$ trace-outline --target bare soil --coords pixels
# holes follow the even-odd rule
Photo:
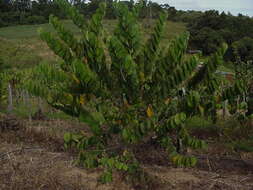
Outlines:
[[[56,120],[48,121],[30,121],[22,120],[22,129],[16,130],[6,130],[0,133],[0,190],[85,190],[91,190],[95,189],[102,190],[131,190],[136,189],[169,190],[189,190],[193,189],[202,190],[214,190],[218,189],[233,190],[253,190],[253,155],[248,153],[238,153],[230,152],[224,147],[215,143],[211,143],[207,151],[200,153],[195,153],[199,158],[199,162],[197,168],[175,168],[166,160],[166,154],[160,151],[159,148],[149,145],[145,145],[136,151],[141,155],[139,159],[145,172],[150,178],[151,182],[147,182],[147,185],[134,186],[124,180],[119,174],[115,174],[114,182],[106,185],[97,182],[97,178],[101,173],[101,169],[96,169],[90,170],[78,167],[74,163],[76,156],[76,152],[66,152],[63,147],[62,135],[67,131],[78,131],[82,130],[85,134],[85,126],[77,122]]]

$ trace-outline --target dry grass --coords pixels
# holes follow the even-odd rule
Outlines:
[[[72,152],[65,152],[62,145],[63,145],[62,135],[67,131],[71,131],[80,130],[83,126],[76,123],[70,123],[57,120],[55,121],[46,121],[42,122],[36,121],[31,122],[24,121],[25,128],[21,129],[18,131],[8,131],[0,134],[0,169],[0,189],[8,189],[13,190],[20,189],[32,189],[30,190],[39,189],[47,190],[64,189],[68,190],[103,189],[115,189],[113,188],[119,184],[107,185],[100,185],[97,183],[97,179],[100,174],[100,170],[86,170],[78,168],[74,165],[74,161],[76,158],[76,154]],[[123,182],[120,186],[124,186]]]
[[[240,161],[220,159],[219,155],[223,155],[224,148],[218,148],[216,144],[210,147],[206,158],[200,159],[199,167],[192,169],[173,168],[166,160],[166,154],[160,154],[159,150],[151,145],[144,145],[139,149],[135,150],[141,155],[139,159],[141,162],[146,175],[139,181],[135,181],[134,185],[128,181],[119,174],[115,174],[115,181],[111,184],[105,185],[97,183],[97,179],[101,172],[100,169],[89,170],[78,167],[73,163],[76,158],[76,153],[64,151],[63,146],[62,136],[67,130],[72,132],[82,130],[87,133],[84,126],[77,122],[56,120],[46,121],[34,121],[30,122],[23,120],[24,127],[18,131],[6,131],[0,134],[0,189],[7,190],[33,190],[37,189],[46,190],[83,190],[90,189],[107,190],[120,189],[124,190],[141,189],[163,190],[204,189],[238,189],[253,190],[253,169],[248,168]],[[208,159],[212,151],[216,159]]]

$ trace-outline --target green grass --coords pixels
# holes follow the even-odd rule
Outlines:
[[[6,64],[13,68],[14,67],[18,69],[30,67],[39,63],[42,61],[55,61],[57,58],[44,42],[39,39],[38,29],[41,28],[47,31],[53,31],[54,33],[53,27],[49,24],[41,24],[39,25],[25,25],[15,26],[0,28],[0,56]],[[179,34],[186,31],[186,27],[184,23],[167,22],[167,25],[164,34],[164,39],[162,42],[163,45],[166,45],[170,39]],[[110,35],[116,27],[117,21],[115,20],[104,20],[103,24],[107,34]],[[146,21],[142,22],[143,27],[142,34],[146,41],[153,30],[153,28],[155,21],[153,20],[150,27],[146,27]],[[69,20],[64,20],[63,22],[67,29],[71,30],[76,36],[80,35],[79,29]]]
[[[27,25],[13,26],[0,28],[0,38],[11,39],[11,40],[20,39],[24,39],[39,38],[38,31],[39,27],[47,31],[53,31],[53,27],[49,24],[41,24],[39,25]],[[184,23],[177,23],[168,21],[167,24],[164,37],[166,38],[164,39],[170,39],[176,35],[186,30],[186,27]],[[108,33],[112,33],[112,32],[118,22],[115,20],[105,20],[104,22],[104,26]],[[64,20],[63,22],[66,27],[67,28],[76,34],[79,34],[79,29],[69,20]],[[151,21],[151,28],[145,27],[144,32],[143,30],[144,35],[149,35],[152,31],[152,27],[155,22],[156,21]],[[146,21],[142,21],[144,26]]]
[[[38,25],[22,25],[6,27],[0,28],[0,38],[11,39],[13,40],[18,39],[24,39],[39,38],[38,31],[39,28],[41,28],[47,31],[53,31],[53,27],[49,24],[40,24]],[[75,33],[78,33],[78,28],[69,20],[64,20],[63,22],[68,29]]]
[[[27,68],[35,65],[39,63],[44,60],[47,61],[52,61],[56,59],[56,57],[49,49],[46,45],[46,44],[37,39],[23,39],[17,40],[1,39],[0,37],[0,56],[3,61],[4,64],[9,68],[17,68],[15,69]]]

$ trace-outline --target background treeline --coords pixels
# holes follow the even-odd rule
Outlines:
[[[61,18],[64,18],[64,15],[57,5],[53,0],[0,0],[0,27],[12,25],[23,24],[34,24],[47,23],[49,15],[52,14]],[[162,10],[166,10],[168,13],[168,19],[174,21],[187,22],[192,22],[197,18],[203,15],[204,13],[197,11],[186,11],[176,10],[175,7],[171,6],[168,4],[158,4],[158,3],[146,0],[142,0],[143,4],[141,9],[140,14],[142,18],[158,18],[159,14]],[[70,0],[72,5],[79,9],[79,11],[85,15],[86,17],[90,17],[95,11],[98,7],[100,2],[107,2],[107,10],[105,18],[110,19],[115,19],[116,17],[115,11],[113,5],[114,0]],[[126,4],[130,9],[134,4],[134,0],[128,1],[120,1]]]
[[[64,18],[63,17],[60,10],[53,1],[43,0],[34,1],[28,0],[13,0],[15,1],[7,0],[0,0],[0,27],[11,26],[11,25],[30,24],[40,24],[48,22],[48,18],[50,14],[54,14],[62,18]]]
[[[239,57],[243,61],[253,60],[253,18],[239,14],[238,16],[234,16],[230,14],[225,14],[223,11],[220,15],[218,11],[211,10],[204,12],[201,16],[197,17],[193,20],[188,23],[188,29],[191,34],[191,44],[192,48],[197,48],[202,50],[205,55],[209,55],[217,50],[218,47],[225,41],[229,46],[226,56],[227,60],[236,61]]]

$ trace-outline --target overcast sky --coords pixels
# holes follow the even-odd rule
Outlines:
[[[221,11],[230,12],[235,15],[239,13],[241,13],[245,15],[253,16],[253,0],[152,0],[155,2],[162,3],[166,3],[170,5],[170,6],[174,6],[178,9],[185,10],[204,10],[215,9]]]

